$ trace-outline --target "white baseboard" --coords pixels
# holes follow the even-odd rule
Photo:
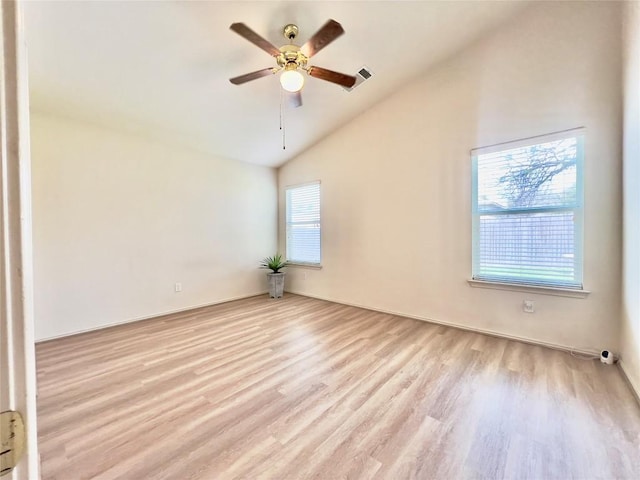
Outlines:
[[[287,293],[303,296],[377,312],[394,315],[458,329],[521,342],[569,352],[599,356],[599,352],[575,348],[568,346],[526,337],[517,336],[491,330],[467,326],[451,322],[394,311],[375,308],[349,302],[339,301],[328,298],[290,290],[286,290]],[[267,294],[267,289],[260,292],[239,296],[217,301],[178,309],[130,319],[101,326],[37,340],[35,344],[62,338],[104,329],[116,326],[188,311]],[[618,363],[621,372],[636,399],[640,404],[640,385],[636,385],[632,379],[627,373],[624,363],[621,359]]]
[[[60,335],[40,339],[36,340],[36,344],[62,338],[90,332],[125,324],[146,320],[172,314],[186,312],[192,310],[221,304],[262,295],[267,294],[269,290],[265,290],[260,292],[230,298],[213,302],[197,305],[190,306],[174,310],[157,313],[140,317],[133,318],[87,329],[80,330]]]
[[[354,307],[361,308],[367,310],[399,316],[450,327],[458,329],[521,342],[534,345],[542,346],[558,350],[586,355],[600,356],[600,352],[595,350],[588,350],[526,337],[517,336],[487,329],[478,328],[446,321],[399,312],[371,307],[353,303],[341,301],[289,290],[285,291],[294,294]]]
[[[635,384],[632,376],[628,375],[626,369],[624,361],[621,358],[618,364],[621,372],[626,381],[639,404],[640,404],[640,385]]]

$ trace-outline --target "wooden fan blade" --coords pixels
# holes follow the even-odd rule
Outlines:
[[[272,56],[277,56],[280,54],[280,50],[268,41],[255,32],[243,23],[235,23],[230,26],[230,29],[250,42],[262,49],[268,53]]]
[[[308,72],[310,76],[334,83],[338,84],[345,87],[350,88],[354,85],[356,81],[356,77],[333,71],[320,67],[313,66],[309,68]]]
[[[334,20],[331,19],[319,29],[301,48],[302,53],[309,58],[318,53],[323,48],[332,42],[337,38],[344,33],[344,30],[340,24]]]
[[[286,98],[287,103],[290,107],[295,108],[302,106],[302,100],[301,93],[300,91],[296,92],[292,92],[284,91]]]
[[[275,73],[273,68],[267,68],[239,76],[229,79],[232,84],[238,85]]]

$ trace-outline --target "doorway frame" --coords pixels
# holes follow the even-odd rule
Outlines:
[[[0,4],[0,49],[2,53],[0,64],[0,247],[2,251],[0,262],[0,410],[14,410],[22,415],[25,426],[25,450],[16,467],[5,477],[9,480],[32,480],[40,478],[37,439],[37,416],[36,401],[37,395],[33,295],[31,185],[29,99],[27,51],[21,1],[3,0]]]

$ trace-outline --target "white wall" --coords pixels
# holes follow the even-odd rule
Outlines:
[[[280,249],[284,250],[284,186],[320,179],[322,183],[323,267],[320,271],[289,267],[288,290],[322,298],[584,350],[618,349],[619,338],[621,258],[621,112],[620,5],[608,3],[543,3],[535,5],[479,43],[429,72],[289,163],[279,169]],[[471,274],[470,148],[582,126],[586,127],[585,184],[585,288],[593,292],[587,299],[581,299],[473,288],[466,283]],[[535,300],[536,314],[522,313],[523,299]]]
[[[36,338],[43,339],[177,310],[265,292],[267,287],[265,273],[257,268],[259,261],[275,251],[277,234],[277,186],[275,170],[221,159],[194,151],[157,143],[133,136],[42,114],[33,114],[32,134],[34,247]],[[181,293],[173,292],[176,281],[184,285]]]
[[[624,173],[624,226],[623,249],[623,286],[621,363],[628,377],[634,385],[636,392],[640,393],[640,2],[629,2],[625,5],[624,18],[624,135],[623,151]]]

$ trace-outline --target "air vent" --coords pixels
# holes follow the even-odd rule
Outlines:
[[[371,78],[374,75],[368,67],[364,66],[355,74],[356,80],[355,84],[351,88],[343,87],[346,91],[350,92],[361,84],[365,81]]]
[[[372,73],[365,67],[364,67],[360,70],[359,70],[358,74],[364,78],[365,80],[370,78],[372,75]]]

